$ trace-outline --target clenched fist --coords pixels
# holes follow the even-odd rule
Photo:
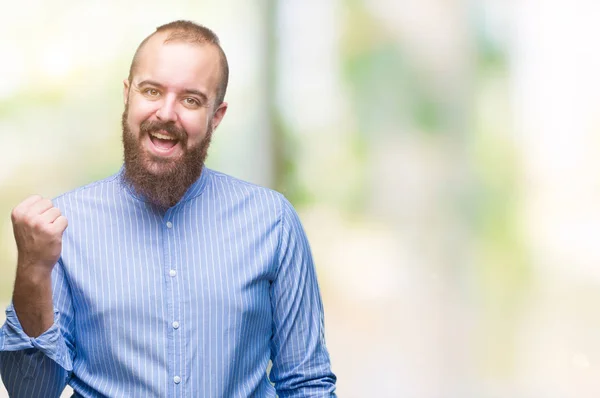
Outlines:
[[[67,226],[67,219],[63,216],[58,208],[54,207],[51,201],[38,195],[34,195],[27,198],[13,209],[11,216],[15,238],[18,250],[18,270],[28,272],[50,272],[60,257],[62,245],[62,235]]]
[[[26,199],[14,208],[11,214],[15,239],[17,244],[18,252],[18,262],[13,297],[13,305],[24,332],[31,337],[37,337],[53,325],[54,319],[51,280],[51,271],[60,257],[62,246],[62,235],[67,226],[67,219],[61,215],[60,210],[54,207],[51,201],[38,195],[34,195]]]

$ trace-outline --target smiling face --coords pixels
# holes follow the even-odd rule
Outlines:
[[[194,44],[180,41],[164,42],[168,33],[157,33],[145,43],[138,56],[131,80],[124,80],[125,110],[123,116],[123,139],[125,154],[125,176],[137,191],[161,207],[169,207],[175,204],[201,173],[213,130],[218,126],[227,109],[227,103],[215,104],[215,98],[220,76],[219,52],[215,47],[207,44]]]

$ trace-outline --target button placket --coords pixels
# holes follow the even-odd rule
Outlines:
[[[173,214],[166,213],[166,219],[163,219],[163,224],[166,228],[165,233],[166,242],[168,242],[169,252],[170,255],[166,260],[165,266],[170,280],[170,288],[174,302],[172,302],[172,306],[171,319],[176,319],[179,317],[180,305],[180,299],[177,293],[177,280],[174,279],[178,272],[176,268],[178,268],[172,255],[177,248],[172,245],[176,245],[174,226],[172,219]],[[178,348],[181,345],[177,342],[181,336],[178,336],[177,329],[179,329],[180,325],[178,321],[172,321],[171,325],[172,327],[173,338],[172,342],[174,351],[174,367],[172,368],[173,382],[175,385],[179,385],[183,381],[179,374],[181,371],[180,365],[181,355]]]

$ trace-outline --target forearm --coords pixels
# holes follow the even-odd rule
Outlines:
[[[68,372],[58,364],[36,349],[31,349],[27,350],[0,352],[0,372],[5,387],[10,397],[21,397],[36,398],[59,397],[67,384],[68,376]]]
[[[61,331],[61,315],[57,308],[53,314],[53,321],[50,327],[39,336],[32,338],[25,333],[16,314],[13,303],[6,310],[6,321],[0,330],[0,373],[5,386],[11,397],[48,397],[59,396],[66,384],[70,373],[73,369],[73,356],[67,346],[67,342]]]
[[[306,342],[307,345],[304,359],[299,358],[292,360],[283,361],[276,357],[271,372],[271,381],[274,382],[277,393],[279,397],[283,398],[320,397],[318,398],[331,397],[336,397],[335,391],[337,378],[331,369],[329,357],[325,346],[312,339]]]
[[[31,337],[37,337],[50,328],[54,321],[54,317],[52,293],[52,282],[50,272],[42,270],[31,271],[31,266],[27,268],[18,265],[13,295],[13,306],[22,328],[25,333]]]

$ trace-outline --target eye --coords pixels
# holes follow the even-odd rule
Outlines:
[[[200,103],[197,99],[190,97],[188,97],[184,99],[184,103],[189,106],[195,107],[200,105]]]
[[[144,93],[151,97],[155,97],[159,95],[159,91],[153,88],[148,88],[144,90]]]

